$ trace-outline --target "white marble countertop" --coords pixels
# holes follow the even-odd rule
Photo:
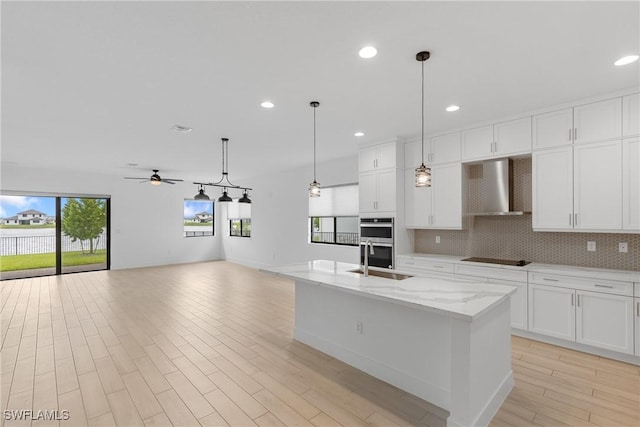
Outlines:
[[[495,264],[460,261],[467,256],[456,256],[436,254],[416,253],[409,253],[405,254],[399,254],[398,257],[432,260],[440,262],[461,263],[467,265],[472,265],[493,268],[535,272],[542,273],[563,275],[605,280],[612,280],[634,282],[640,282],[640,272],[625,270],[605,269],[565,265],[537,263],[533,262],[525,266],[512,266]]]
[[[439,277],[412,277],[402,280],[395,280],[372,276],[365,277],[361,274],[348,271],[359,268],[357,264],[353,264],[324,260],[316,260],[292,265],[262,269],[262,271],[293,279],[300,279],[320,285],[336,288],[352,293],[408,305],[417,308],[439,312],[445,315],[471,321],[479,317],[516,292],[514,287],[476,282],[450,280]],[[371,268],[371,270],[394,272],[393,270]]]

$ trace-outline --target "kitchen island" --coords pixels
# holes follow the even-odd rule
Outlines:
[[[510,286],[454,281],[436,277],[409,277],[402,281],[351,272],[358,265],[322,260],[271,268],[265,271],[295,280],[295,339],[421,398],[449,412],[447,426],[478,426],[487,425],[512,388],[510,333],[510,297],[516,290]]]

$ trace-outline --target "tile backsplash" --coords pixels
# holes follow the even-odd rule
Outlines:
[[[523,259],[533,262],[640,271],[640,234],[585,233],[563,232],[533,232],[532,227],[532,215],[522,216],[487,216],[467,217],[465,230],[415,230],[415,252],[425,253],[512,259]],[[518,159],[513,161],[514,209],[519,210],[531,211],[531,159]],[[481,165],[472,165],[468,171],[468,205],[471,212],[478,210],[481,195],[482,169]],[[628,242],[628,253],[619,253],[617,245],[621,242]],[[587,241],[596,241],[596,252],[587,251]],[[440,244],[435,244],[436,236],[440,236]]]

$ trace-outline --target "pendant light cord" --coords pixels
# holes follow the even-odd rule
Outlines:
[[[422,65],[422,97],[421,102],[422,100],[421,119],[421,124],[422,128],[421,128],[422,150],[422,163],[424,166],[424,61],[425,63],[424,59],[421,63]]]
[[[316,110],[317,106],[314,106],[313,109],[314,114],[313,115],[314,119],[313,134],[314,140],[313,138],[314,144],[314,183],[316,180]]]

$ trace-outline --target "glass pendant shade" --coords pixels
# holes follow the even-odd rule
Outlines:
[[[247,203],[249,204],[253,202],[251,200],[248,196],[247,191],[244,191],[243,196],[239,199],[238,200],[239,203]]]
[[[218,198],[218,202],[232,202],[233,199],[228,195],[226,187],[223,191],[222,195]]]
[[[194,200],[210,200],[209,196],[205,194],[203,186],[200,186],[200,188],[198,192],[199,193],[194,196]]]
[[[314,180],[310,185],[309,188],[309,196],[312,197],[320,197],[320,183]]]
[[[160,180],[156,180],[152,178],[150,181],[151,185],[156,185],[156,186],[161,184],[161,181]]]
[[[419,167],[415,169],[415,187],[431,187],[431,168],[427,168],[423,162]]]

